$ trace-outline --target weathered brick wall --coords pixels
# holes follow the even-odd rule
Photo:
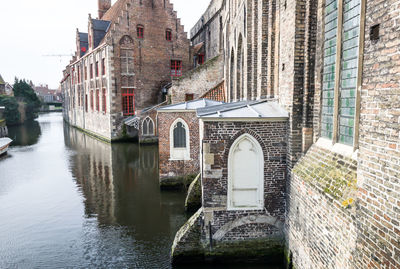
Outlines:
[[[200,171],[199,162],[200,147],[199,144],[199,123],[195,112],[168,112],[166,113],[162,112],[158,114],[158,120],[159,152],[159,170],[160,178],[178,177],[186,175],[196,174]],[[190,160],[170,160],[170,130],[171,126],[177,118],[183,119],[189,127],[190,145]]]
[[[332,150],[319,147],[320,139],[295,166],[288,188],[286,227],[288,246],[293,255],[293,260],[295,268],[400,268],[400,246],[398,242],[400,237],[399,211],[400,201],[398,193],[400,173],[399,136],[399,96],[400,35],[399,26],[400,4],[398,0],[386,1],[384,6],[380,1],[366,1],[365,30],[363,34],[365,38],[362,71],[362,85],[360,95],[359,149],[351,158],[335,154]],[[316,61],[315,82],[313,130],[314,142],[320,137],[321,89],[322,85],[323,31],[324,7],[325,1],[318,1],[318,16]],[[379,40],[370,41],[370,27],[380,23]]]
[[[186,101],[185,98],[185,94],[193,94],[194,99],[198,99],[208,91],[218,85],[222,81],[223,75],[222,57],[218,56],[212,59],[211,59],[204,64],[186,73],[183,77],[179,78],[173,80],[172,86],[170,90],[171,102],[173,104],[182,102]]]
[[[278,224],[284,221],[286,157],[286,134],[287,122],[204,122],[203,152],[204,158],[202,183],[203,191],[203,206],[206,218],[206,224],[211,220],[213,232],[214,233],[221,229],[226,224],[242,218],[251,218],[253,222],[247,223],[227,232],[221,240],[233,240],[249,238],[256,238],[265,237],[271,235],[278,236],[281,231]],[[265,160],[264,165],[264,204],[265,210],[259,210],[227,211],[228,171],[228,160],[229,150],[234,141],[244,133],[252,135],[260,144],[262,148]],[[257,223],[255,219],[262,216],[270,216],[275,219],[277,226],[270,223]],[[211,217],[207,212],[213,212]]]
[[[379,1],[366,1],[365,39],[363,77],[361,93],[361,101],[359,147],[359,157],[358,178],[360,189],[359,209],[357,216],[359,227],[357,245],[358,256],[357,263],[358,268],[374,267],[389,268],[400,268],[400,150],[400,138],[399,133],[400,113],[400,0],[388,0],[383,3]],[[380,24],[379,40],[371,42],[369,31],[375,24]]]
[[[191,30],[190,34],[190,38],[193,46],[204,41],[205,49],[205,60],[211,59],[219,55],[222,39],[222,33],[220,30],[220,9],[222,5],[223,0],[211,0],[210,4],[199,20],[196,24]]]
[[[355,219],[356,213],[356,207],[354,203],[357,197],[357,161],[332,152],[317,145],[313,145],[294,167],[287,195],[287,212],[285,226],[288,247],[293,257],[293,263],[296,268],[354,268],[352,258],[355,252],[357,232]]]
[[[108,41],[117,43],[124,35],[128,35],[133,38],[134,44],[134,71],[135,75],[132,82],[135,89],[135,107],[139,110],[161,102],[161,88],[171,81],[171,60],[182,60],[182,72],[184,73],[191,68],[189,50],[190,42],[187,38],[187,34],[177,17],[177,12],[173,10],[173,6],[169,1],[157,0],[152,1],[143,1],[141,5],[139,1],[132,1],[130,7],[124,9],[129,15],[129,23],[126,16],[119,16],[119,21]],[[122,112],[122,105],[121,86],[125,86],[120,75],[120,46],[116,45],[113,61],[113,67],[115,78],[115,102],[112,109],[117,113]],[[137,25],[144,25],[144,39],[137,38]],[[172,41],[167,41],[165,35],[166,28],[172,30]],[[114,121],[114,125],[117,127],[120,120],[117,116]],[[107,15],[103,19],[107,19]]]

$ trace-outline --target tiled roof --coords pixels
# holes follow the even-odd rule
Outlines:
[[[193,53],[194,55],[198,54],[203,47],[204,43],[202,42],[201,42],[197,44],[193,47]]]
[[[5,81],[3,79],[1,75],[0,76],[0,85],[5,85]]]
[[[276,101],[260,100],[262,101],[244,101],[203,108],[197,109],[197,116],[203,119],[269,119],[275,118],[283,119],[287,119],[289,115]]]
[[[200,99],[196,100],[190,101],[161,107],[157,111],[163,112],[174,111],[193,110],[195,110],[199,108],[204,108],[223,104],[223,102],[213,101],[215,100],[203,99]]]
[[[103,20],[110,21],[115,21],[120,14],[122,9],[127,2],[127,0],[118,0],[103,16],[101,19]]]

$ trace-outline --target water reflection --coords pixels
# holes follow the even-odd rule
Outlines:
[[[85,217],[89,219],[96,217],[100,227],[124,227],[124,235],[129,235],[133,239],[131,252],[137,257],[135,262],[143,264],[143,268],[150,268],[156,266],[155,268],[169,268],[169,251],[176,231],[186,219],[183,211],[184,193],[160,193],[158,179],[158,146],[149,146],[141,147],[136,144],[115,144],[111,145],[95,139],[65,124],[64,129],[65,144],[75,153],[70,156],[70,169],[85,199]]]
[[[33,145],[37,143],[41,135],[41,128],[38,121],[34,120],[26,122],[24,124],[13,126],[8,126],[9,136],[12,140],[13,138],[12,146],[26,146]]]

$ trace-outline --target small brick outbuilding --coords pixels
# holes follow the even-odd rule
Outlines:
[[[175,187],[183,184],[183,177],[191,175],[198,174],[200,170],[199,157],[200,153],[199,132],[199,120],[196,115],[197,108],[204,108],[222,104],[223,103],[207,99],[200,99],[161,107],[157,109],[158,115],[159,156],[159,165],[160,181],[161,187]]]

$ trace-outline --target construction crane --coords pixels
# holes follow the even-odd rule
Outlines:
[[[41,55],[44,57],[59,57],[60,59],[60,64],[62,61],[62,57],[73,57],[73,56],[72,52],[71,54],[53,54]]]

